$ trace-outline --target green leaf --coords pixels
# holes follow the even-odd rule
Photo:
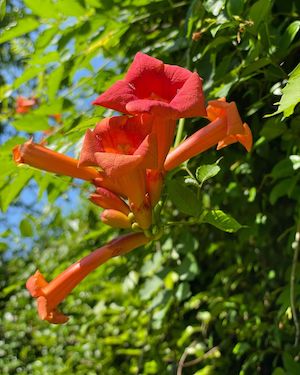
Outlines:
[[[20,130],[32,133],[37,131],[41,131],[49,129],[48,118],[47,116],[38,115],[32,114],[28,114],[14,121],[12,124],[17,130]]]
[[[274,186],[274,187],[271,191],[269,198],[271,204],[275,204],[280,197],[286,196],[290,197],[297,183],[298,179],[297,175],[296,177],[292,178],[289,178],[282,180]]]
[[[212,365],[206,365],[206,366],[199,370],[194,373],[193,375],[212,375],[216,373],[215,371],[215,367]]]
[[[29,169],[30,168],[24,168],[23,170],[20,168],[18,175],[12,180],[10,182],[4,189],[2,189],[0,196],[0,200],[1,210],[5,212],[9,206],[12,201],[18,196],[27,183],[31,178],[34,173],[34,171]]]
[[[289,25],[282,36],[278,44],[281,51],[282,47],[286,51],[296,36],[300,28],[300,21],[298,20],[296,20]]]
[[[282,96],[279,105],[278,110],[271,115],[275,115],[283,112],[283,117],[288,117],[293,114],[295,106],[300,102],[300,64],[298,64],[296,68],[291,72],[289,79],[286,85],[282,90]]]
[[[53,1],[49,0],[24,0],[24,2],[29,9],[35,14],[43,18],[57,18],[57,12],[54,5]]]
[[[19,144],[20,144],[24,143],[27,139],[28,138],[17,136],[15,137],[13,137],[8,140],[3,144],[0,146],[1,148],[1,154],[9,154],[11,155],[13,147]],[[1,163],[2,163],[2,159],[0,162]]]
[[[78,0],[67,0],[69,1],[63,0],[59,0],[56,4],[56,8],[65,16],[72,16],[79,17],[84,15],[86,11],[86,9],[81,6]]]
[[[225,213],[221,210],[210,210],[204,217],[202,222],[210,224],[223,231],[231,233],[234,232],[238,231],[243,226],[240,224],[233,218],[229,215]]]
[[[187,177],[184,179],[184,183],[187,185],[193,186],[197,188],[199,187],[199,184],[197,180],[193,178],[189,177]]]
[[[189,283],[185,282],[181,283],[180,283],[177,289],[175,294],[177,299],[180,301],[184,301],[185,300],[191,296],[191,292]]]
[[[154,275],[152,278],[147,279],[144,285],[140,290],[140,294],[142,299],[144,300],[149,299],[152,295],[154,293],[163,285],[163,281],[159,277]]]
[[[60,65],[49,74],[48,79],[48,99],[51,101],[55,99],[57,92],[59,89],[61,81],[63,76],[64,70],[64,66],[62,65]]]
[[[18,21],[17,25],[15,25],[8,29],[3,32],[2,33],[0,37],[0,44],[1,44],[10,40],[28,33],[36,29],[40,26],[40,24],[35,18],[31,17],[27,17]]]
[[[42,70],[42,68],[41,67],[37,67],[29,66],[28,68],[24,70],[22,74],[14,81],[13,85],[14,89],[18,88],[19,87],[24,83],[36,77]]]
[[[283,123],[281,122],[279,118],[275,117],[277,118],[268,119],[268,120],[264,122],[262,130],[260,131],[260,135],[264,137],[269,141],[274,139],[278,137],[287,131],[287,126]]]
[[[300,156],[298,155],[291,155],[287,158],[282,160],[275,165],[272,170],[271,175],[274,179],[284,178],[285,177],[292,176],[295,172],[297,170],[300,168]]]
[[[5,152],[1,152],[0,157],[0,166],[1,164],[0,173],[0,182],[5,182],[7,178],[8,175],[16,170],[16,166],[14,162],[12,161],[11,154],[12,149],[11,148],[8,156],[7,154],[8,152],[6,148]]]
[[[31,223],[29,219],[28,218],[24,218],[20,223],[19,227],[20,229],[21,235],[24,237],[32,237],[34,232],[33,233],[33,228]]]
[[[180,211],[188,215],[195,216],[199,215],[200,211],[200,207],[201,205],[199,200],[194,192],[186,186],[181,183],[180,181],[176,180],[170,180],[167,185],[168,193],[171,200]]]
[[[87,129],[95,126],[98,121],[99,123],[99,117],[91,117],[93,118],[88,118],[81,121],[77,125],[67,132],[65,133],[68,135],[73,133],[77,133],[79,132],[84,133]]]
[[[46,65],[52,62],[56,62],[59,61],[60,57],[59,53],[55,51],[52,51],[43,55],[37,54],[34,55],[31,60],[29,60],[28,64],[33,65],[38,65],[38,66],[42,65]]]
[[[221,169],[216,162],[213,164],[209,164],[200,166],[196,171],[196,176],[201,185],[207,180],[215,176],[219,173]]]
[[[6,0],[0,0],[0,21],[5,17],[6,11]]]
[[[203,2],[203,6],[207,11],[211,13],[215,16],[217,16],[221,11],[224,6],[225,2],[225,0],[206,0],[204,1]]]
[[[268,57],[262,57],[262,58],[257,60],[252,63],[246,65],[245,67],[246,68],[241,71],[241,77],[244,77],[254,72],[256,73],[254,74],[258,74],[260,73],[260,69],[270,64],[271,64],[271,59]]]
[[[291,375],[298,375],[300,372],[300,363],[296,362],[293,358],[291,354],[287,352],[286,352],[284,353],[283,354],[283,361],[284,367],[288,374]]]
[[[240,16],[243,10],[244,5],[244,1],[242,0],[227,0],[226,7],[226,9],[229,15],[231,16],[236,15]]]
[[[51,26],[50,27],[39,34],[35,43],[35,47],[36,51],[39,50],[40,50],[48,46],[51,42],[55,35],[57,35],[59,30],[58,29],[57,27]]]
[[[249,28],[249,32],[250,30],[255,33],[256,33],[261,23],[266,21],[267,16],[270,10],[272,1],[270,0],[260,0],[256,2],[255,2],[251,8],[248,16],[250,20],[255,24]]]
[[[199,273],[199,269],[196,258],[195,257],[192,253],[187,253],[187,254],[182,262],[176,269],[176,271],[180,277],[180,280],[186,280],[190,281],[194,279]]]
[[[278,367],[272,372],[272,375],[287,375],[287,373],[282,369],[284,368]]]

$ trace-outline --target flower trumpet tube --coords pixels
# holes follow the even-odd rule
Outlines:
[[[38,169],[62,175],[64,175],[85,180],[91,181],[99,176],[99,174],[95,168],[85,167],[78,167],[78,160],[72,158],[63,154],[54,151],[39,144],[34,143],[31,139],[22,145],[15,146],[13,150],[13,159],[18,164],[26,164]]]
[[[98,187],[95,193],[90,194],[90,200],[95,204],[103,208],[108,209],[112,209],[117,210],[127,215],[131,212],[127,204],[119,197],[115,194],[109,190],[104,188]]]
[[[116,256],[125,254],[138,247],[144,245],[150,241],[143,233],[131,233],[117,238],[109,243],[98,249],[69,267],[49,283],[45,280],[42,274],[38,271],[28,279],[26,286],[32,296],[37,299],[37,305],[39,317],[43,320],[47,320],[51,323],[59,324],[64,323],[68,320],[67,316],[58,311],[57,307],[67,296],[88,274],[111,258]]]
[[[159,170],[147,170],[146,179],[147,186],[147,190],[149,194],[151,205],[153,207],[157,204],[160,198],[162,189],[163,187],[164,179],[164,175],[163,171]]]
[[[202,128],[193,134],[184,141],[177,147],[169,153],[166,159],[164,166],[165,170],[168,171],[176,167],[185,161],[198,154],[205,151],[216,144],[227,135],[227,130],[226,123],[223,118],[218,118],[206,126]]]
[[[176,121],[171,119],[164,119],[157,116],[153,116],[153,120],[152,133],[155,134],[157,141],[158,139],[157,146],[157,170],[163,170],[163,166],[167,155],[173,142],[176,125]]]
[[[212,122],[194,133],[168,154],[164,166],[165,170],[170,170],[181,164],[183,162],[205,151],[211,147],[217,144],[217,150],[235,142],[241,142],[247,150],[250,151],[252,144],[252,134],[247,124],[243,123],[239,116],[235,103],[227,103],[223,101],[214,101],[210,102],[207,111],[209,118]]]
[[[132,223],[129,217],[122,212],[112,209],[105,209],[102,213],[100,217],[102,222],[112,227],[116,228],[120,228],[127,229],[131,228]]]

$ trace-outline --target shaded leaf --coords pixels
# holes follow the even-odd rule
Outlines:
[[[180,211],[188,215],[197,216],[200,212],[200,202],[197,197],[195,193],[190,189],[177,180],[170,180],[167,185],[168,192],[171,200]]]

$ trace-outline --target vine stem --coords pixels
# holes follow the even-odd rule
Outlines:
[[[185,118],[181,118],[179,121],[178,128],[176,135],[174,146],[175,147],[177,147],[180,143],[182,139],[183,135],[184,126],[185,120]]]
[[[295,290],[296,272],[296,268],[298,260],[299,255],[300,241],[300,223],[297,227],[297,230],[295,236],[295,240],[292,244],[292,247],[294,251],[290,279],[290,301],[293,319],[295,327],[295,339],[294,346],[297,346],[299,342],[300,331],[300,327],[298,317],[295,301]]]

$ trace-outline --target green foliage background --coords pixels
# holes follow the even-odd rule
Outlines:
[[[250,374],[295,375],[300,373],[299,350],[299,242],[296,232],[300,231],[299,208],[300,128],[299,103],[299,2],[275,0],[196,0],[192,1],[162,0],[39,0],[9,1],[1,0],[0,68],[1,136],[0,158],[1,254],[1,331],[0,352],[2,374],[196,374]],[[167,203],[163,212],[164,220],[184,222],[170,227],[160,241],[121,258],[113,259],[90,275],[64,303],[63,311],[72,317],[65,326],[53,326],[38,320],[34,304],[24,286],[27,279],[38,267],[49,281],[70,264],[118,234],[100,223],[98,210],[87,201],[89,187],[25,167],[17,168],[11,160],[11,148],[32,135],[38,139],[44,131],[55,125],[55,132],[46,139],[53,149],[78,155],[78,143],[86,130],[102,118],[105,109],[90,106],[91,100],[123,75],[136,52],[141,50],[166,62],[196,70],[203,78],[207,100],[224,96],[236,102],[242,117],[252,128],[255,144],[249,155],[237,144],[220,151],[211,150],[189,161],[189,170],[193,175],[200,165],[213,163],[222,156],[219,173],[203,183],[200,192],[195,179],[187,178],[185,166],[169,177]],[[234,234],[223,232],[208,224],[200,224],[187,214],[195,214],[196,207],[228,212],[244,227]],[[37,96],[39,106],[26,115],[15,115],[15,100],[18,95]],[[193,133],[203,123],[198,118],[185,121],[185,134]],[[195,194],[197,204],[192,208],[180,199],[181,191]],[[62,124],[55,124],[48,115],[62,113]],[[230,224],[222,228],[232,232],[240,226],[226,217]],[[70,198],[70,190],[80,191],[81,199]],[[19,222],[11,226],[10,217]],[[61,210],[68,203],[69,211]]]

